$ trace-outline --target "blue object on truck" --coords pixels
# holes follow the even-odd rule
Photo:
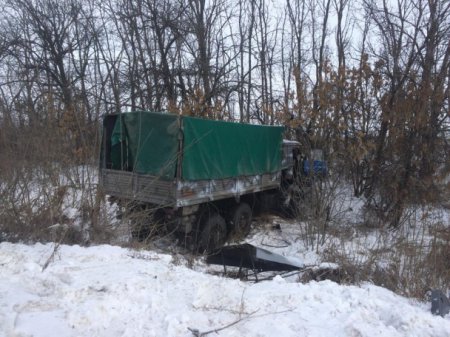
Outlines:
[[[313,175],[321,175],[323,176],[327,174],[327,166],[325,161],[318,160],[314,160],[311,166],[309,159],[305,159],[303,162],[303,171],[306,176],[310,176],[311,170],[313,171]]]

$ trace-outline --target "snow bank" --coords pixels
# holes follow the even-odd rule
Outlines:
[[[254,284],[210,275],[175,264],[171,256],[149,252],[137,252],[111,246],[100,246],[85,248],[77,246],[61,246],[52,263],[42,272],[42,267],[53,251],[53,245],[27,245],[0,243],[0,336],[192,336],[191,328],[203,332],[223,327],[242,319],[237,323],[218,332],[220,336],[431,336],[450,336],[450,317],[431,316],[428,305],[414,302],[382,288],[366,284],[360,287],[338,285],[329,281],[308,284],[288,283],[279,276],[273,280]]]

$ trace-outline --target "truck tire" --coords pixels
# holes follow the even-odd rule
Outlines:
[[[240,203],[239,205],[235,206],[231,213],[231,219],[230,224],[233,237],[238,238],[236,239],[241,239],[248,235],[250,231],[251,227],[252,217],[252,210],[250,206],[246,203]]]
[[[225,221],[221,215],[214,213],[206,217],[202,228],[199,239],[198,246],[200,252],[205,252],[209,253],[221,247],[225,243],[227,236],[227,230]]]

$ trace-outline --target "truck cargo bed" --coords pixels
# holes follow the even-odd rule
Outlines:
[[[155,176],[131,172],[108,169],[102,169],[100,175],[101,183],[104,193],[118,198],[154,204],[164,207],[172,207],[176,208],[198,204],[211,201],[235,197],[237,200],[242,195],[278,188],[281,177],[280,172],[232,178],[211,180],[184,181],[178,180],[165,180]]]
[[[163,180],[158,177],[150,175],[124,171],[108,169],[101,169],[100,174],[100,182],[104,193],[121,199],[133,200],[165,206],[174,206],[176,203],[176,184],[175,180]]]

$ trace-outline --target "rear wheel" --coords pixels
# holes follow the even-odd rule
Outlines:
[[[200,235],[198,243],[198,247],[200,251],[205,251],[209,253],[221,247],[225,243],[227,235],[227,230],[225,220],[219,214],[215,213],[210,215],[206,217]]]
[[[252,216],[252,210],[247,203],[241,203],[234,208],[231,213],[231,227],[234,238],[241,239],[249,234],[251,228]]]

